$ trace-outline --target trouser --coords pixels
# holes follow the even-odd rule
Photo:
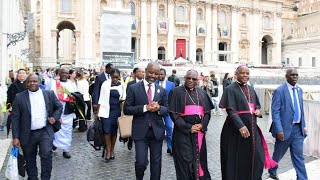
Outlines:
[[[48,180],[51,178],[52,164],[52,150],[53,140],[46,130],[46,128],[42,128],[42,129],[31,131],[29,143],[21,146],[26,162],[26,169],[28,176],[28,180],[37,180],[38,178],[38,171],[37,167],[36,158],[38,151],[38,147],[39,149],[39,155],[41,159],[41,180]]]

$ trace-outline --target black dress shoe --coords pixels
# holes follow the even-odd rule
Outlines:
[[[127,144],[128,150],[131,150],[132,148],[133,143],[131,138],[129,138],[129,140]]]
[[[167,153],[171,155],[169,156],[172,156],[172,150],[168,149],[167,148]]]
[[[274,174],[270,173],[270,178],[277,180],[279,180],[278,176],[276,175],[278,174]]]
[[[71,156],[69,152],[63,152],[63,157],[67,159],[71,158]]]
[[[53,152],[54,151],[58,148],[53,145],[52,148]]]

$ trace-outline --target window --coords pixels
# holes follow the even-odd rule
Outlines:
[[[312,57],[312,67],[316,67],[316,57]]]
[[[219,15],[220,19],[220,24],[222,25],[226,24],[226,15],[224,11],[220,11]]]
[[[287,58],[287,62],[286,62],[288,66],[290,63],[290,58]]]
[[[135,3],[134,2],[130,2],[128,6],[128,7],[131,11],[131,15],[134,16],[135,16]]]
[[[158,50],[158,59],[161,60],[165,60],[165,48],[163,47],[159,47]]]
[[[71,0],[62,0],[61,3],[61,11],[64,12],[71,12]]]
[[[177,10],[178,11],[177,14],[177,20],[183,21],[185,17],[185,10],[183,6],[179,6]]]
[[[299,57],[299,66],[302,66],[302,59],[303,58]]]
[[[197,11],[197,15],[196,19],[198,20],[202,20],[202,9],[198,9]]]
[[[264,29],[270,29],[270,18],[267,16],[265,16],[264,19]]]
[[[165,9],[164,5],[160,5],[159,8],[159,17],[165,17]]]

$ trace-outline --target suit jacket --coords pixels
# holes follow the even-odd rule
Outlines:
[[[294,107],[293,105],[291,96],[286,83],[284,83],[275,90],[273,94],[271,107],[272,113],[272,124],[270,128],[270,131],[275,139],[276,137],[278,132],[283,132],[285,140],[287,140],[290,136],[292,131],[294,115]],[[304,135],[305,121],[304,115],[303,100],[303,92],[301,88],[297,86],[297,89],[299,101],[301,116],[301,122],[302,132]]]
[[[12,134],[13,138],[19,138],[21,145],[25,145],[29,142],[31,130],[31,107],[28,90],[18,93],[13,103],[13,110],[11,115],[12,121]],[[63,107],[53,91],[46,90],[42,90],[44,97],[48,117],[53,117],[56,121],[52,126],[47,120],[46,130],[50,136],[54,139],[54,133],[53,126],[59,126],[60,122],[59,120],[61,116]]]
[[[161,107],[158,112],[143,112],[143,107],[148,104],[148,98],[145,89],[143,81],[132,85],[128,89],[128,91],[124,106],[124,114],[129,115],[133,115],[132,130],[132,140],[143,140],[148,132],[149,126],[150,121],[156,140],[164,140],[164,134],[165,128],[164,123],[162,117],[169,114],[167,97],[164,89],[155,83],[155,89],[153,101],[157,101]]]
[[[128,88],[132,85],[138,82],[135,80],[131,80],[133,81],[130,81],[127,85],[126,93],[128,93]]]
[[[101,86],[104,81],[106,80],[105,73],[101,73],[96,76],[94,85],[93,89],[92,100],[92,104],[98,104],[99,99],[100,95]]]
[[[166,88],[165,89],[167,97],[168,97],[170,92],[174,87],[175,89],[175,84],[172,82],[168,80],[164,81],[166,82],[166,87],[165,85]],[[159,80],[158,81],[157,79],[156,84],[159,84]]]

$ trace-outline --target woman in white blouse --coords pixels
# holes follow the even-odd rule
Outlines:
[[[110,159],[112,160],[115,158],[114,151],[117,136],[118,124],[118,118],[120,117],[121,113],[120,103],[125,100],[126,96],[126,88],[124,84],[119,81],[120,77],[120,71],[117,69],[113,69],[110,74],[112,78],[107,80],[102,84],[98,103],[99,105],[98,115],[101,119],[103,127],[104,137],[106,148],[105,158],[108,163]]]
[[[91,101],[89,93],[89,84],[85,73],[81,71],[77,73],[77,77],[78,81],[77,82],[77,86],[78,92],[82,94],[83,96],[83,98],[87,106],[87,111],[85,115],[86,120],[90,120],[91,118]]]

